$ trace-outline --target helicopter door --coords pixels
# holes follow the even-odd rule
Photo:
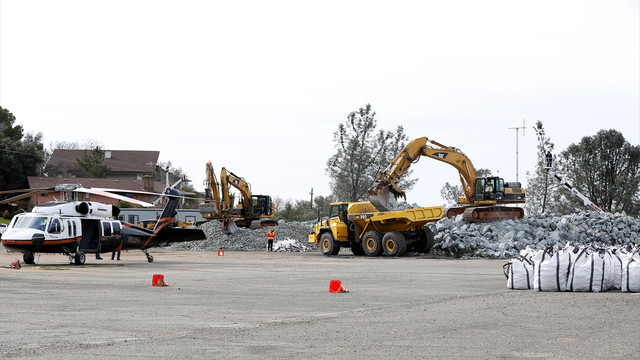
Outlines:
[[[101,225],[99,220],[82,219],[81,224],[82,236],[80,244],[80,249],[86,252],[97,252],[100,250],[102,233]]]

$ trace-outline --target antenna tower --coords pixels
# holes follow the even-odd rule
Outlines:
[[[516,130],[516,181],[517,183],[519,181],[518,176],[519,178],[518,165],[519,153],[518,149],[519,131],[521,128],[523,131],[523,136],[524,138],[526,126],[525,125],[525,119],[523,119],[523,123],[522,127],[512,127],[508,129],[511,129]]]

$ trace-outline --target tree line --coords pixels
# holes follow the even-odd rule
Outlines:
[[[538,140],[536,169],[533,174],[527,177],[527,200],[525,209],[528,214],[544,213],[561,215],[585,210],[583,203],[550,177],[545,162],[546,153],[552,154],[554,161],[553,172],[558,173],[606,212],[625,212],[636,217],[640,212],[640,146],[633,146],[626,141],[622,133],[616,130],[601,130],[593,136],[586,136],[559,153],[555,153],[553,141],[545,134],[543,123],[539,120],[534,127]],[[367,200],[368,189],[396,155],[403,149],[409,139],[401,125],[392,130],[377,130],[376,114],[371,105],[367,105],[348,114],[345,121],[339,124],[333,135],[334,152],[326,162],[325,171],[330,180],[331,194],[308,200],[284,200],[278,197],[274,199],[277,218],[292,221],[304,221],[327,215],[329,204],[334,201],[358,201]],[[23,127],[15,124],[16,118],[6,109],[0,107],[0,190],[27,188],[26,176],[42,176],[45,172],[46,158],[51,155],[42,145],[42,134],[25,133]],[[90,177],[104,177],[109,170],[103,164],[104,152],[99,145],[92,143],[82,157],[77,160],[78,168]],[[461,187],[445,183],[440,194],[449,206],[455,205],[462,192]],[[411,170],[401,179],[400,188],[409,191],[419,179],[411,179]],[[79,148],[80,144],[60,142],[53,145],[59,148]],[[478,176],[490,176],[491,172],[486,169],[478,169]],[[166,167],[183,174],[168,163]]]

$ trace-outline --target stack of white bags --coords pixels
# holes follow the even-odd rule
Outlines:
[[[568,245],[563,248],[555,246],[549,247],[543,250],[533,250],[528,247],[520,252],[520,255],[513,258],[503,267],[509,289],[534,289],[538,291],[558,291],[599,292],[614,289],[624,292],[640,292],[640,250],[639,246],[631,247],[614,247],[604,248],[593,246],[587,246],[575,247]]]

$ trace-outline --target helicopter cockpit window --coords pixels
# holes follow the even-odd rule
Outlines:
[[[48,221],[48,217],[33,217],[21,216],[14,222],[13,228],[30,228],[45,231]]]
[[[53,218],[49,225],[48,230],[49,233],[57,234],[61,233],[62,229],[62,226],[59,219],[57,218]]]

